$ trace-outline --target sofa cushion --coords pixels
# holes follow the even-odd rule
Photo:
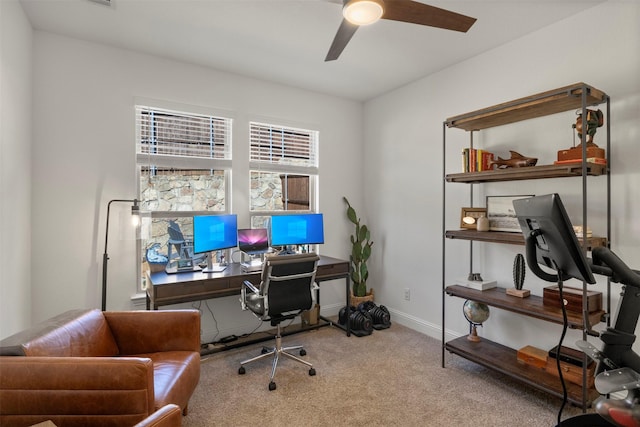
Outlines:
[[[0,357],[0,426],[29,426],[37,422],[50,419],[58,426],[84,427],[89,426],[131,426],[143,419],[155,410],[153,387],[153,363],[147,358],[97,357]]]
[[[0,343],[0,355],[7,355],[66,357],[96,357],[115,356],[120,353],[111,331],[101,311],[97,309],[79,309],[66,312],[38,324],[33,327],[4,339]]]

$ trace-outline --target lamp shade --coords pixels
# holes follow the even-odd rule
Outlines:
[[[382,16],[384,12],[384,9],[382,0],[350,0],[343,8],[343,15],[346,20],[355,25],[368,25],[377,22]]]

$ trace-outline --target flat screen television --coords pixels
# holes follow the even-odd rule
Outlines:
[[[256,228],[254,229],[238,229],[238,247],[240,251],[250,255],[259,254],[268,252],[270,247],[269,245],[268,230],[265,228]]]
[[[271,217],[271,246],[277,246],[323,244],[324,240],[323,215],[319,213],[307,214],[279,215]]]
[[[233,214],[227,214],[223,215],[202,215],[193,217],[193,233],[194,253],[200,253],[209,252],[236,247],[238,243],[237,228],[237,215]]]
[[[515,200],[513,204],[518,221],[525,238],[526,254],[527,262],[532,272],[542,279],[548,281],[557,281],[559,276],[547,273],[538,266],[542,265],[563,273],[559,279],[575,278],[591,284],[595,283],[595,279],[587,261],[584,251],[578,240],[560,197],[557,193]]]

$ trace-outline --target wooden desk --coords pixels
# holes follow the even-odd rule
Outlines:
[[[188,272],[169,274],[162,272],[148,274],[148,282],[146,294],[147,310],[152,309],[156,310],[162,306],[229,296],[240,294],[243,281],[248,280],[257,285],[260,281],[261,272],[243,272],[240,263],[230,263],[224,271],[218,273]],[[349,261],[334,258],[321,255],[318,263],[316,275],[316,282],[325,281],[344,278],[346,291],[345,304],[349,305],[350,283],[349,274],[350,268]],[[337,324],[335,325],[345,330],[350,337],[349,315],[345,327]],[[318,291],[317,302],[320,303],[320,292]],[[321,318],[331,323],[328,319]]]

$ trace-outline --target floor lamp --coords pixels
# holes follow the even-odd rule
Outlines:
[[[139,220],[139,211],[140,213],[139,203],[138,199],[115,199],[108,202],[107,213],[106,225],[105,232],[105,247],[103,257],[102,286],[102,311],[106,311],[107,278],[107,274],[108,254],[107,250],[109,230],[109,222],[110,208],[112,203],[133,203],[131,209],[131,213],[134,217],[134,221]]]

